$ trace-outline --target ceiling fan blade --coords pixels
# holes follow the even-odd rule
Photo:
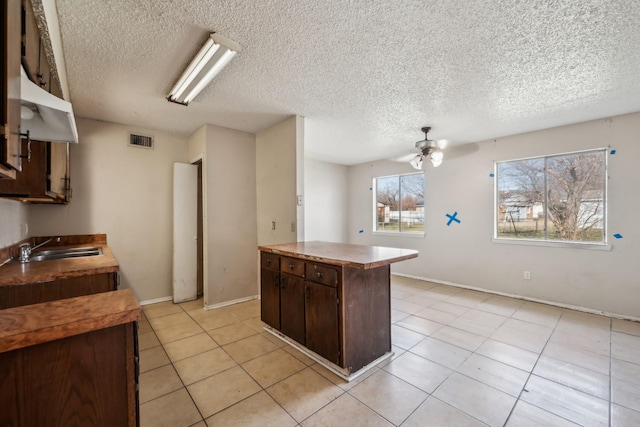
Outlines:
[[[450,145],[444,149],[445,160],[454,159],[464,157],[473,154],[479,150],[479,145],[476,143],[465,143],[467,144],[454,145]]]
[[[407,163],[411,160],[417,155],[420,153],[416,152],[414,153],[408,154],[396,157],[390,158],[387,160],[398,162],[402,162]]]

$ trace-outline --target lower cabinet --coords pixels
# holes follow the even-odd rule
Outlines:
[[[349,372],[355,372],[391,351],[390,314],[390,269],[388,264],[364,269],[341,265],[335,265],[261,251],[261,317],[263,322],[327,360]]]
[[[0,286],[0,309],[22,306],[92,294],[117,290],[118,283],[118,272],[113,272],[90,275],[57,279],[47,282],[31,283]]]
[[[267,264],[264,254],[262,257],[262,267],[260,272],[261,280],[261,318],[263,322],[280,331],[280,275],[277,267],[273,269]],[[274,260],[278,261],[277,256]]]
[[[334,272],[329,274],[331,286],[321,283],[317,283],[311,280],[319,280],[315,273],[320,265],[289,257],[279,257],[273,254],[262,252],[261,257],[261,318],[265,323],[335,364],[340,364],[339,325],[338,270],[330,267],[319,267]]]
[[[314,283],[306,280],[305,285],[306,298],[304,307],[305,315],[306,347],[330,361],[338,365],[340,353],[339,348],[338,313],[338,297],[336,288]]]
[[[282,273],[280,280],[280,288],[281,324],[280,331],[284,334],[305,346],[306,339],[305,310],[306,312],[305,301],[305,283],[304,278]]]
[[[0,426],[41,426],[56,427],[83,426],[110,427],[114,426],[131,427],[139,426],[138,366],[137,321],[128,321],[108,327],[97,326],[105,319],[95,319],[95,329],[80,334],[29,345],[0,353]],[[76,315],[74,319],[78,324],[84,320]],[[113,317],[124,315],[114,312]],[[41,303],[35,310],[40,310]]]

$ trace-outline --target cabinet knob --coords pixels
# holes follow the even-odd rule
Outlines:
[[[267,264],[271,264],[272,262],[272,260],[271,259],[267,259],[266,263],[267,261]]]
[[[322,278],[323,274],[322,273],[318,271],[317,274],[317,278],[320,278],[318,279]]]
[[[295,269],[295,266],[292,264],[290,264],[289,267],[292,271],[293,270]]]

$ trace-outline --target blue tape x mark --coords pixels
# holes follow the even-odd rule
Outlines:
[[[457,218],[457,211],[456,212],[455,210],[453,214],[446,214],[446,215],[449,219],[448,223],[447,221],[447,226],[450,226],[451,223],[455,221],[457,223],[461,223],[461,220]]]

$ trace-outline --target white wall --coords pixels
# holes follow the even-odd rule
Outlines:
[[[304,189],[305,199],[305,240],[310,241],[316,240],[347,243],[348,237],[348,167],[312,159],[305,159],[304,163],[305,183]]]
[[[140,129],[105,122],[76,118],[80,143],[70,147],[73,196],[70,204],[65,206],[33,205],[29,207],[30,235],[77,234],[106,233],[109,245],[120,264],[122,285],[132,289],[140,301],[150,300],[172,295],[172,166],[174,162],[189,162],[186,139],[158,131]],[[152,150],[128,146],[129,131],[155,136],[155,146]]]
[[[25,225],[28,224],[27,215],[27,206],[20,202],[7,199],[0,199],[0,249],[18,242],[27,237],[27,233],[25,233]]]
[[[297,177],[304,174],[300,164],[297,164],[299,140],[300,136],[297,129],[298,124],[301,118],[293,116],[261,132],[256,135],[256,180],[257,202],[257,222],[258,244],[263,245],[296,242],[298,237],[297,228],[298,209],[296,205]],[[272,231],[272,221],[276,221],[276,229]],[[292,223],[295,228],[292,232]]]
[[[640,113],[480,142],[478,152],[459,159],[446,159],[440,168],[427,167],[425,171],[425,206],[426,238],[380,236],[372,234],[372,195],[370,190],[372,177],[413,171],[409,165],[385,161],[351,167],[349,173],[349,230],[364,229],[362,234],[349,233],[351,243],[402,247],[416,249],[420,252],[419,258],[392,265],[392,271],[417,277],[459,284],[632,317],[640,318],[640,276],[635,268],[640,256],[640,235],[638,227],[640,169],[637,164],[640,159]],[[617,150],[617,154],[609,157],[608,216],[610,251],[570,248],[493,244],[493,179],[489,176],[496,161],[605,147],[609,145]],[[457,210],[461,223],[447,227],[446,214]],[[523,280],[524,270],[531,271],[531,280]],[[612,238],[616,232],[624,235],[622,239]]]
[[[256,165],[255,134],[209,125],[195,132],[189,142],[189,151],[194,156],[202,146],[202,135],[205,139],[204,148],[203,176],[205,213],[204,219],[207,236],[207,246],[205,251],[208,279],[205,305],[210,307],[257,296],[258,292],[256,210]]]

